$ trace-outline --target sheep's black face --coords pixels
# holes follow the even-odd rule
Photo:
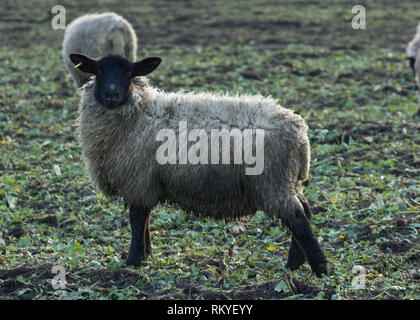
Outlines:
[[[127,101],[129,92],[129,89],[132,77],[133,64],[127,60],[117,56],[108,56],[96,62],[96,76],[95,97],[101,104],[108,108],[114,108],[118,107]]]
[[[71,54],[70,57],[72,61],[80,71],[96,75],[95,86],[95,97],[104,107],[111,109],[119,107],[126,102],[129,96],[131,81],[134,77],[146,75],[150,73],[158,67],[161,61],[161,58],[147,58],[139,62],[133,63],[123,57],[116,55],[109,55],[99,60],[92,59],[83,55],[77,54]]]

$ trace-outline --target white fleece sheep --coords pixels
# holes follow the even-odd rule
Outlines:
[[[420,24],[419,22],[417,29],[416,35],[414,37],[409,43],[406,50],[408,57],[410,60],[410,65],[413,70],[418,90],[417,92],[417,96],[419,105],[420,105],[420,70]],[[419,108],[416,114],[416,116],[420,116],[420,108]]]
[[[158,203],[166,201],[179,204],[183,209],[217,218],[233,218],[254,213],[258,210],[264,210],[268,215],[279,217],[292,231],[293,237],[287,265],[294,269],[304,262],[306,255],[315,274],[326,273],[326,260],[305,216],[310,217],[310,210],[303,195],[302,184],[309,176],[310,148],[305,121],[291,110],[281,107],[273,98],[258,96],[219,95],[208,93],[167,93],[149,86],[145,78],[133,79],[129,100],[119,108],[109,109],[100,104],[95,96],[95,78],[80,88],[80,98],[78,126],[78,136],[91,181],[107,196],[120,196],[129,204],[133,236],[127,264],[138,265],[143,256],[143,250],[138,256],[137,248],[146,248],[147,255],[151,251],[148,228],[140,237],[136,236],[144,227],[144,223],[139,227],[132,217],[145,214]],[[157,162],[155,157],[161,144],[156,138],[161,129],[171,129],[178,133],[179,121],[187,121],[189,129],[203,129],[210,136],[211,129],[261,129],[265,131],[264,170],[260,175],[244,175],[244,165],[170,164],[162,165]]]
[[[111,12],[98,14],[88,14],[77,18],[68,25],[65,32],[62,48],[62,53],[65,64],[77,87],[80,87],[88,81],[91,76],[87,74],[75,69],[69,57],[69,53],[80,53],[95,58],[101,58],[111,53],[120,55],[131,61],[135,61],[137,53],[137,37],[133,28],[129,22],[118,14]]]
[[[409,58],[416,58],[418,53],[420,49],[420,23],[419,23],[416,34],[412,40],[411,40],[407,46],[406,51],[407,54]]]

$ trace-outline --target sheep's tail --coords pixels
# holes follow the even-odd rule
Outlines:
[[[306,181],[309,177],[310,165],[311,154],[310,147],[310,142],[307,134],[308,128],[306,124],[301,127],[303,128],[300,135],[301,137],[301,141],[299,145],[298,152],[298,154],[300,158],[300,169],[298,175],[298,179],[302,182]]]

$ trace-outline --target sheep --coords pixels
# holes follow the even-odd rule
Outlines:
[[[69,54],[73,52],[79,52],[92,57],[102,57],[110,53],[118,54],[131,61],[135,61],[137,53],[137,37],[133,28],[129,22],[118,14],[111,12],[96,14],[88,14],[77,18],[68,25],[66,29],[62,46],[62,53],[65,64],[76,86],[80,87],[89,80],[90,76],[76,69],[69,58]]]
[[[410,64],[410,66],[413,71],[415,78],[417,86],[418,91],[420,87],[420,24],[419,22],[417,29],[416,35],[414,37],[409,43],[407,46],[406,53],[407,53]],[[420,108],[419,108],[416,114],[416,116],[420,116]],[[417,94],[418,100],[420,105],[420,95],[418,92]]]
[[[414,73],[415,71],[414,67],[416,59],[416,58],[420,50],[420,23],[419,23],[416,34],[412,40],[408,43],[406,50],[407,55],[410,62],[410,66],[412,69]]]
[[[95,76],[79,90],[79,116],[76,122],[78,140],[91,182],[107,197],[121,197],[128,206],[132,237],[126,265],[138,266],[152,252],[149,228],[152,208],[163,202],[175,204],[192,213],[222,219],[232,219],[263,210],[268,216],[277,217],[290,229],[292,236],[286,267],[295,270],[307,260],[313,272],[318,276],[327,273],[327,261],[310,226],[311,212],[303,193],[302,183],[308,178],[310,162],[310,146],[307,134],[308,127],[302,117],[279,105],[274,98],[257,95],[237,95],[185,92],[167,93],[151,86],[145,76],[157,68],[162,60],[154,57],[133,63],[117,55],[109,55],[99,60],[78,54],[71,54],[70,59],[82,71]],[[253,134],[260,130],[264,131],[263,150],[264,161],[262,173],[246,174],[244,163],[194,163],[184,162],[182,153],[175,154],[173,148],[177,143],[168,144],[167,155],[175,162],[161,163],[157,155],[162,145],[162,132],[176,132],[179,137],[178,147],[181,151],[181,135],[185,134],[184,129],[201,131],[200,141],[206,142],[211,133],[224,128],[239,131],[239,137],[245,137],[245,130],[251,130]],[[222,150],[211,141],[210,155],[233,154],[236,149]],[[252,141],[252,150],[261,147],[257,142]],[[200,148],[200,155],[205,156],[209,153]],[[180,129],[184,120],[187,128]]]

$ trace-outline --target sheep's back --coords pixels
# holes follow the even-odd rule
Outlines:
[[[260,96],[249,96],[242,99],[238,96],[220,96],[209,94],[168,94],[146,86],[134,93],[127,104],[116,110],[108,110],[96,102],[93,92],[94,85],[92,81],[82,88],[79,124],[79,137],[91,179],[104,194],[122,196],[126,201],[152,207],[158,202],[167,201],[180,204],[184,209],[216,217],[236,217],[251,213],[261,206],[261,193],[258,189],[270,184],[280,192],[297,193],[302,181],[306,179],[309,168],[309,143],[306,132],[307,127],[302,118],[291,111],[281,107],[271,98],[264,98]],[[233,164],[233,148],[231,147],[231,164],[179,164],[179,154],[176,164],[161,165],[156,160],[157,151],[162,142],[156,140],[157,132],[162,129],[172,129],[179,136],[178,132],[180,121],[185,121],[189,129],[203,129],[207,134],[210,155],[211,129],[241,129],[264,130],[264,169],[261,175],[245,175],[245,169],[254,166],[245,164]],[[221,159],[221,148],[219,148],[219,159]],[[188,148],[195,142],[189,142]]]

